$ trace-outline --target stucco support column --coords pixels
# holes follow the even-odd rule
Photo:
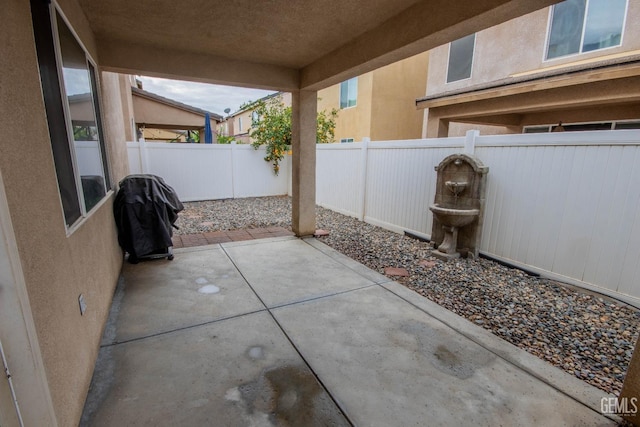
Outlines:
[[[620,395],[619,403],[623,403],[626,399],[627,410],[634,411],[634,416],[629,413],[622,417],[637,426],[640,426],[640,413],[637,412],[640,410],[640,338],[636,344],[635,349],[628,367],[626,375]]]
[[[316,173],[316,140],[317,106],[317,91],[303,91],[292,92],[292,230],[298,236],[311,236],[315,231],[316,223],[315,219]]]
[[[426,138],[444,138],[448,137],[449,129],[449,120],[443,119],[438,116],[436,112],[430,109],[428,113],[427,121],[426,126]]]

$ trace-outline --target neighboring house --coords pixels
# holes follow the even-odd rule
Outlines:
[[[134,120],[136,132],[147,140],[175,142],[190,142],[196,138],[191,138],[191,131],[199,134],[199,141],[204,143],[204,127],[205,115],[209,112],[211,129],[216,129],[218,125],[223,119],[220,115],[167,98],[144,90],[140,87],[132,86],[131,88],[133,117],[125,118],[127,122]],[[216,135],[213,131],[213,142],[215,143]]]
[[[417,98],[417,107],[429,110],[423,134],[428,137],[459,136],[469,129],[480,128],[483,133],[549,132],[562,122],[564,130],[617,129],[640,128],[640,25],[640,2],[632,0],[569,0],[475,33],[431,51],[426,97]]]
[[[257,113],[251,108],[252,103],[249,103],[248,105],[229,115],[225,120],[225,127],[226,135],[233,137],[237,143],[244,144],[249,144],[251,139],[249,134],[253,119]],[[291,106],[292,100],[291,93],[285,92],[276,92],[255,101],[266,101],[270,99],[278,97],[283,102],[285,106]]]
[[[361,141],[365,137],[375,140],[417,139],[421,137],[423,113],[415,108],[415,98],[425,93],[427,84],[427,72],[429,65],[429,52],[424,53],[405,59],[318,91],[318,111],[329,110],[336,108],[340,110],[336,121],[335,138],[336,142],[346,142]]]
[[[188,142],[195,140],[194,133],[199,135],[198,141],[204,142],[204,130],[205,116],[208,112],[210,116],[211,129],[215,129],[222,120],[220,115],[195,107],[143,90],[140,82],[135,80],[133,76],[127,75],[119,75],[118,79],[121,89],[122,104],[126,139],[131,142],[143,136],[148,141]],[[69,97],[70,112],[73,119],[74,133],[92,133],[95,137],[96,127],[91,115],[93,101],[89,93],[79,93]],[[214,133],[214,142],[216,137]]]
[[[423,113],[415,108],[415,98],[425,93],[429,58],[429,53],[425,52],[380,68],[318,91],[318,112],[329,111],[334,108],[339,110],[335,131],[335,142],[348,142],[361,141],[365,136],[375,140],[408,139],[420,138],[423,120]],[[228,135],[232,136],[240,143],[250,143],[249,133],[254,113],[252,109],[244,108],[227,117]],[[291,105],[291,93],[277,92],[261,99],[265,100],[278,96],[287,107]]]

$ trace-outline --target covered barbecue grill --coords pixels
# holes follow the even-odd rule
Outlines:
[[[172,245],[172,231],[179,214],[184,208],[173,188],[166,184],[161,177],[149,174],[139,174],[126,176],[119,184],[120,188],[114,203],[114,215],[118,231],[118,240],[120,245],[129,255],[129,262],[135,263],[141,258],[153,258],[166,257],[171,260],[173,256],[171,249]]]

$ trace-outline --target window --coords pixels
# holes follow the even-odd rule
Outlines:
[[[343,143],[350,143],[354,142],[354,138],[341,138],[340,142]]]
[[[552,7],[551,20],[546,56],[546,60],[573,54],[577,54],[620,45],[621,41],[627,5],[627,0],[567,0]]]
[[[58,184],[66,225],[70,227],[83,217],[105,197],[107,191],[111,188],[104,145],[98,93],[98,85],[95,67],[85,51],[56,8],[45,2],[31,0],[32,15],[43,93]]]
[[[640,129],[640,121],[637,121],[633,122],[621,122],[615,123],[615,128],[616,130],[635,129]]]
[[[341,83],[340,88],[340,109],[356,106],[357,102],[357,77],[348,80]]]
[[[252,124],[255,123],[259,122],[260,118],[260,116],[257,111],[253,111],[252,114]]]
[[[594,122],[586,123],[562,124],[563,131],[586,131],[611,130],[640,129],[640,121],[628,121],[618,122],[612,121],[614,122]],[[523,133],[543,133],[552,132],[557,125],[558,124],[553,125],[533,126],[525,126],[523,129]]]
[[[447,77],[446,83],[467,79],[471,77],[475,40],[475,33],[457,40],[450,43],[449,50],[449,55]]]
[[[238,117],[238,133],[241,132],[242,132],[242,117]]]

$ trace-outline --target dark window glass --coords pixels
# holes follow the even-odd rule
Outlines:
[[[621,43],[627,0],[567,0],[553,6],[546,58],[549,59],[616,46]]]
[[[539,126],[537,127],[527,127],[524,129],[524,133],[548,133],[549,131],[549,126]]]
[[[57,16],[57,23],[61,55],[65,95],[67,99],[75,152],[76,164],[81,180],[82,194],[86,211],[90,211],[106,194],[105,183],[105,177],[100,137],[101,133],[98,127],[96,109],[94,103],[98,100],[91,81],[96,75],[91,76],[85,52],[60,16]]]
[[[355,106],[357,103],[357,77],[345,81],[340,84],[340,107],[342,109]]]
[[[612,126],[611,122],[606,123],[593,123],[583,124],[567,125],[563,125],[565,131],[586,131],[607,130],[611,130]]]
[[[586,4],[586,0],[568,0],[557,4],[553,7],[547,54],[547,59],[578,53],[580,48]]]
[[[640,122],[628,122],[626,123],[616,123],[615,128],[616,130],[633,129],[640,129]]]
[[[49,5],[45,2],[32,0],[31,4],[32,16],[40,74],[51,143],[59,190],[66,224],[70,226],[80,218],[82,213],[78,196],[76,177],[74,171],[71,151],[67,130],[62,97],[60,92],[59,79],[51,21]]]
[[[470,78],[471,74],[473,59],[475,40],[475,33],[450,43],[447,77],[447,83]]]

